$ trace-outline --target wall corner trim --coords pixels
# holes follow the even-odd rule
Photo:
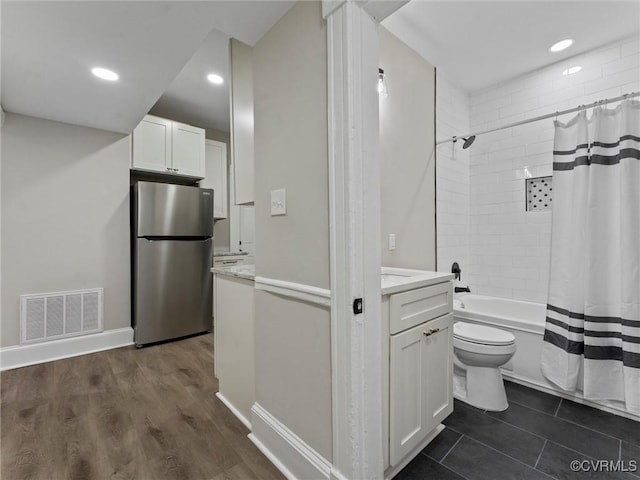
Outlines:
[[[251,410],[253,431],[248,437],[256,446],[281,472],[287,479],[291,480],[311,478],[328,480],[337,477],[331,475],[332,469],[331,463],[327,460],[259,404],[255,402]]]
[[[255,286],[256,290],[260,290],[311,303],[326,307],[331,307],[331,294],[330,290],[309,285],[269,278],[260,276],[255,276]]]
[[[72,357],[127,346],[133,344],[133,329],[129,327],[109,330],[98,333],[27,345],[19,345],[0,348],[0,370],[2,371]]]

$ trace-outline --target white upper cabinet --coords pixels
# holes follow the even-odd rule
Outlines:
[[[171,167],[172,121],[154,116],[147,115],[135,129],[133,133],[133,168],[136,169],[161,172],[169,172]]]
[[[214,218],[221,219],[228,217],[227,188],[227,147],[225,143],[207,139],[205,142],[205,177],[200,183],[201,188],[212,188],[214,191]]]
[[[235,192],[231,202],[240,205],[252,204],[254,200],[254,119],[253,81],[252,60],[252,48],[232,38],[230,45],[231,77],[231,133],[232,155],[232,167],[234,171]]]
[[[205,132],[203,129],[176,122],[172,123],[172,166],[174,173],[201,178],[205,176]]]
[[[202,178],[205,176],[205,133],[204,129],[199,128],[158,117],[147,115],[134,130],[133,135],[132,169]]]

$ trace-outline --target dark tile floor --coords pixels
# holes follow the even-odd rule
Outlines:
[[[396,476],[394,480],[449,480],[484,480],[575,479],[579,480],[598,479],[618,479],[637,480],[640,476],[640,423],[505,381],[510,406],[505,412],[487,412],[456,401],[454,411],[444,422],[446,429]],[[639,468],[636,472],[573,472],[570,465],[573,460],[583,461],[602,460],[624,461],[619,465],[629,468],[634,460]]]

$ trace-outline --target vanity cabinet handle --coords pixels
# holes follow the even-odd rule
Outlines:
[[[438,328],[432,328],[427,331],[423,331],[423,335],[428,336],[430,336],[440,331],[440,329]]]

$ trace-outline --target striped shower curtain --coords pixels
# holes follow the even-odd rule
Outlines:
[[[614,109],[595,108],[589,121],[585,111],[566,124],[555,121],[553,177],[553,209],[550,278],[546,322],[542,356],[542,372],[552,382],[568,392],[581,386],[586,399],[623,401],[629,411],[640,412],[640,102],[627,100]]]

